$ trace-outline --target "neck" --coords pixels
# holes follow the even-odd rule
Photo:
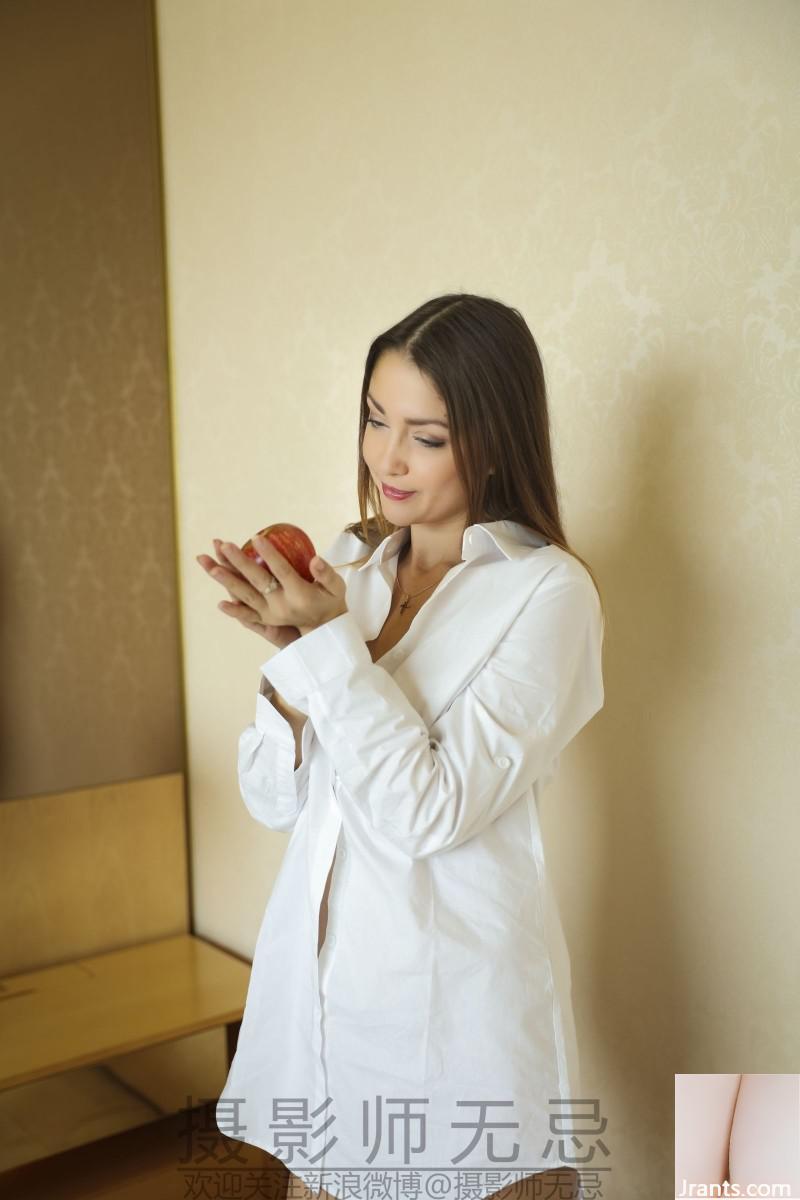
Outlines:
[[[443,548],[442,556],[437,556],[435,551],[421,552],[414,547],[414,538],[410,535],[400,552],[398,559],[398,571],[402,567],[405,577],[422,580],[419,586],[425,585],[426,578],[438,573],[442,573],[461,562],[460,548],[456,552],[459,557],[453,557],[452,547],[448,547],[449,553]],[[459,536],[459,548],[461,539],[463,534]]]
[[[413,556],[407,553],[398,558],[398,573],[402,571],[403,579],[410,581],[409,586],[413,587],[416,580],[416,586],[423,586],[432,576],[441,575],[462,560],[450,561],[442,561],[425,565],[413,561]]]

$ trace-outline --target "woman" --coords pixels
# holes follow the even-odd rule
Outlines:
[[[232,597],[221,609],[279,649],[263,666],[255,720],[239,740],[239,781],[244,802],[257,821],[292,834],[259,933],[237,1051],[216,1113],[221,1131],[261,1146],[288,1165],[299,1196],[320,1189],[320,1197],[366,1194],[370,1170],[394,1181],[390,1194],[455,1195],[466,1185],[475,1197],[541,1194],[578,1195],[568,1101],[580,1098],[566,947],[544,863],[538,804],[563,749],[602,706],[602,607],[590,568],[567,546],[559,515],[543,369],[534,339],[519,312],[494,300],[458,293],[431,300],[373,341],[362,384],[358,471],[360,522],[346,528],[313,566],[314,583],[303,580],[269,542],[254,540],[267,569],[255,564],[232,543],[215,541],[218,557],[198,560]]]

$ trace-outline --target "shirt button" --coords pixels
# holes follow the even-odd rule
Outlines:
[[[329,945],[333,946],[336,942],[336,938],[334,934],[328,934],[326,940]]]
[[[496,757],[495,761],[498,766],[505,768],[509,767],[511,764],[511,760],[506,756],[502,755],[497,757]]]
[[[337,852],[340,858],[345,858],[347,854],[347,850],[345,846],[340,846]]]

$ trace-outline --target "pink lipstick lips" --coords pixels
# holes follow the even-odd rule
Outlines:
[[[404,492],[391,488],[384,484],[382,484],[382,490],[387,497],[398,500],[405,499],[416,493],[412,492]]]

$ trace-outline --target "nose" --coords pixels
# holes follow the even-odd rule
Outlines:
[[[401,448],[387,445],[377,464],[379,473],[382,480],[387,482],[392,486],[402,487],[402,478],[409,472]]]

